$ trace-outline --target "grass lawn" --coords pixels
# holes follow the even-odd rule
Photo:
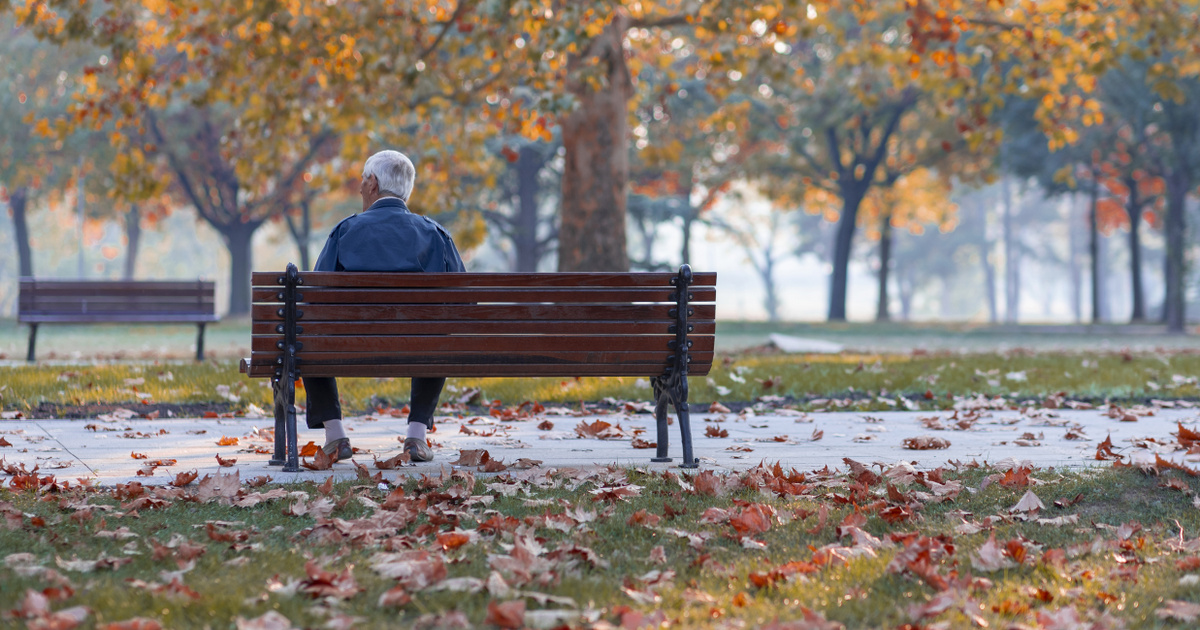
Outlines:
[[[848,473],[778,471],[768,466],[732,476],[653,474],[638,470],[560,471],[537,469],[478,477],[468,468],[420,479],[364,468],[358,482],[280,487],[219,477],[151,489],[132,484],[104,491],[18,473],[0,493],[0,615],[13,626],[131,628],[328,627],[615,627],[938,628],[1184,628],[1200,611],[1200,511],[1192,505],[1200,482],[1175,470],[1153,475],[1133,470],[1035,471],[870,469],[851,465]]]
[[[39,628],[612,627],[813,628],[1193,628],[1200,615],[1200,470],[1109,467],[1086,470],[952,468],[933,471],[869,468],[848,461],[841,471],[790,471],[766,464],[736,475],[653,473],[638,469],[588,470],[511,469],[492,475],[464,465],[414,479],[402,471],[361,467],[357,482],[278,485],[268,479],[179,476],[173,485],[97,488],[0,463],[0,626]],[[723,353],[709,376],[691,379],[691,401],[735,406],[760,400],[801,409],[865,410],[945,407],[964,397],[1001,396],[1015,403],[1061,395],[1078,400],[1197,399],[1200,356],[1187,343],[1167,348],[1018,350],[863,352],[797,356],[757,352]],[[177,414],[270,408],[269,388],[236,372],[235,350],[201,364],[133,354],[0,366],[0,408],[6,415],[87,414],[115,406]],[[650,389],[639,378],[579,379],[454,379],[442,402],[558,403],[651,399]],[[407,402],[405,379],[348,379],[341,384],[347,410],[362,411]],[[895,337],[879,327],[844,333],[870,339]],[[763,335],[747,324],[730,335]],[[232,345],[241,333],[232,325],[225,339]]]

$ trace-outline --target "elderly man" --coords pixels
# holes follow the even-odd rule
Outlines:
[[[344,219],[334,228],[317,260],[314,271],[447,272],[464,272],[465,268],[451,236],[441,225],[431,219],[411,213],[406,204],[414,185],[415,167],[406,156],[396,151],[384,150],[370,157],[364,165],[360,190],[363,212]],[[344,428],[335,378],[303,378],[307,396],[307,424],[310,429],[324,428],[326,441],[323,450],[337,461],[351,458],[352,449]],[[407,434],[403,448],[417,463],[430,461],[434,458],[425,438],[445,382],[445,378],[412,378]]]

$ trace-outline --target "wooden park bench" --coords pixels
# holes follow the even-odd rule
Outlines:
[[[300,272],[290,263],[284,272],[253,273],[252,354],[240,364],[248,376],[271,378],[274,387],[275,449],[271,465],[283,465],[285,471],[298,471],[295,384],[298,377],[521,377],[629,376],[651,378],[655,399],[657,454],[651,461],[668,463],[667,405],[674,405],[682,435],[683,467],[695,468],[689,421],[687,375],[707,375],[714,357],[716,273],[693,273],[686,264],[676,273],[434,273]]]
[[[18,321],[30,325],[27,360],[34,361],[38,327],[42,324],[123,323],[193,323],[197,325],[196,360],[203,360],[205,325],[220,320],[215,314],[215,283],[211,281],[44,280],[25,277],[19,281]]]

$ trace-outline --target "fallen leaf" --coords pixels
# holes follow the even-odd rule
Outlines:
[[[712,425],[707,425],[705,431],[706,437],[725,438],[729,436],[728,430]]]
[[[302,459],[300,463],[304,468],[316,471],[330,470],[334,462],[333,457],[325,453],[323,449],[317,449],[313,456],[313,460],[311,463]]]
[[[942,438],[931,436],[917,436],[903,439],[903,448],[911,450],[932,450],[949,448],[952,444],[947,440]]]
[[[490,457],[487,450],[483,449],[460,449],[459,458],[455,461],[449,462],[453,466],[477,466],[485,463],[489,461]]]
[[[649,441],[636,437],[632,439],[631,446],[635,449],[653,449],[658,447],[656,442]]]
[[[97,630],[162,630],[162,624],[155,619],[142,617],[136,617],[128,620],[96,625]]]
[[[215,457],[217,462],[220,467],[230,467],[234,466],[237,462],[237,458],[222,458],[218,453]]]
[[[1200,614],[1200,604],[1196,603],[1177,600],[1168,600],[1154,612],[1160,619],[1171,619],[1187,623],[1196,621]]]
[[[524,600],[517,600],[501,603],[494,601],[488,601],[486,622],[507,629],[516,629],[524,626],[525,612],[525,605]]]
[[[223,436],[215,443],[219,446],[235,446],[239,444],[239,438]]]
[[[1036,512],[1045,508],[1042,502],[1032,490],[1027,490],[1018,503],[1009,509],[1009,512],[1015,513],[1018,512]]]
[[[148,457],[147,455],[142,453],[132,452],[131,454],[131,458],[136,460],[147,459]],[[6,444],[0,444],[0,446],[4,446]],[[0,437],[0,441],[4,440]]]
[[[272,610],[258,617],[248,620],[241,617],[236,618],[235,623],[237,630],[294,630],[294,627],[288,618],[276,611]]]

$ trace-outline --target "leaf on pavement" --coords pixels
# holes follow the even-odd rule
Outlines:
[[[487,463],[490,459],[488,451],[484,449],[460,449],[459,458],[455,461],[449,463],[454,466],[476,466]]]
[[[903,448],[910,450],[933,450],[950,448],[951,444],[948,440],[933,436],[917,436],[903,439]]]
[[[222,458],[218,453],[215,457],[217,462],[220,467],[230,467],[234,466],[237,462],[237,458]]]
[[[168,483],[175,487],[183,487],[189,484],[198,477],[198,472],[194,469],[193,471],[177,473],[175,479]]]
[[[330,470],[335,460],[331,456],[325,453],[323,449],[317,449],[313,456],[313,460],[311,463],[301,459],[301,466],[315,471]]]
[[[216,443],[219,446],[235,446],[239,444],[239,438],[235,437],[222,436]]]

